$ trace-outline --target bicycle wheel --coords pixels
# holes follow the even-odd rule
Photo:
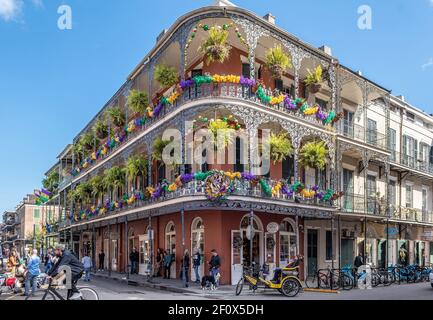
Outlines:
[[[300,290],[300,287],[299,282],[293,279],[286,279],[283,283],[281,288],[282,294],[288,297],[293,297],[297,296]]]
[[[311,276],[307,276],[306,280],[305,278],[305,283],[306,287],[311,289],[315,289],[319,288],[319,284],[317,280],[317,276],[315,275],[309,275]]]
[[[99,297],[96,291],[88,287],[81,287],[83,288],[78,288],[78,289],[82,295],[81,300],[85,300],[94,301],[99,300]]]
[[[390,274],[387,272],[383,272],[381,276],[381,281],[384,286],[389,286],[393,283],[392,282],[390,278]]]
[[[341,286],[343,290],[347,291],[352,289],[354,284],[353,283],[353,279],[348,276],[349,275],[343,274],[341,277]]]
[[[242,292],[244,284],[244,279],[242,279],[244,278],[240,279],[236,287],[236,296],[239,296]]]
[[[45,292],[43,297],[42,298],[43,301],[52,301],[56,300],[56,298],[54,294],[52,292],[48,291],[46,292]]]
[[[371,281],[372,287],[376,287],[381,283],[380,278],[380,276],[378,274],[374,273],[375,274],[371,274]]]
[[[331,277],[330,281],[332,281],[332,284],[331,289],[334,290],[339,290],[341,286],[341,278],[340,276],[336,274],[332,274]],[[330,283],[331,285],[331,282]]]

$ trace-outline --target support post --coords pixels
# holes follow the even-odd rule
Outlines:
[[[108,249],[108,272],[109,277],[111,277],[112,265],[111,247],[112,246],[111,241],[111,222],[108,222],[108,234],[109,238]]]
[[[252,258],[253,250],[253,246],[254,230],[254,212],[251,208],[250,213],[250,249],[249,255],[250,253],[250,267],[254,266],[253,265],[253,256]]]
[[[124,232],[125,236],[124,235],[125,241],[125,255],[124,253],[125,260],[125,264],[127,279],[128,281],[130,277],[129,268],[129,246],[128,227],[128,216],[126,216],[125,219],[125,228]]]

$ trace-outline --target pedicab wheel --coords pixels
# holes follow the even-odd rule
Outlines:
[[[239,296],[241,293],[243,289],[244,283],[244,279],[242,279],[244,278],[240,279],[236,287],[236,296]]]
[[[293,297],[297,296],[300,290],[300,286],[299,282],[293,279],[286,279],[283,283],[281,289],[283,295],[289,297]]]

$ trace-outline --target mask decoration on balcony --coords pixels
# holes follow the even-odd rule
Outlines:
[[[297,201],[301,202],[333,205],[333,202],[337,200],[345,194],[342,192],[335,192],[332,188],[325,191],[320,191],[318,185],[308,189],[302,183],[297,182],[290,186],[287,180],[283,180],[276,182],[270,182],[266,179],[260,176],[256,176],[246,172],[227,172],[216,170],[205,172],[200,172],[193,174],[185,174],[178,176],[174,182],[170,184],[166,179],[159,186],[146,188],[145,192],[137,192],[130,195],[124,194],[120,200],[116,201],[111,201],[107,200],[102,208],[94,206],[75,215],[74,220],[78,221],[105,215],[107,213],[129,207],[140,201],[158,200],[167,195],[174,193],[183,188],[189,188],[193,187],[195,192],[205,194],[206,198],[211,202],[220,203],[224,201],[239,188],[246,185],[248,189],[253,189],[259,187],[262,192],[263,196],[275,198],[282,200]],[[194,185],[190,185],[193,181]]]

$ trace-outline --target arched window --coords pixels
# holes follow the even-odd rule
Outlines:
[[[165,248],[169,254],[175,254],[176,248],[176,234],[175,225],[173,222],[169,222],[166,227],[165,237],[166,241],[165,242]]]
[[[204,252],[204,226],[203,221],[202,219],[198,217],[193,220],[191,230],[191,254],[195,254],[197,251],[201,254],[205,253]]]
[[[284,219],[280,225],[280,266],[286,266],[290,260],[294,258],[297,254],[297,236],[295,227],[295,223],[290,219]]]

